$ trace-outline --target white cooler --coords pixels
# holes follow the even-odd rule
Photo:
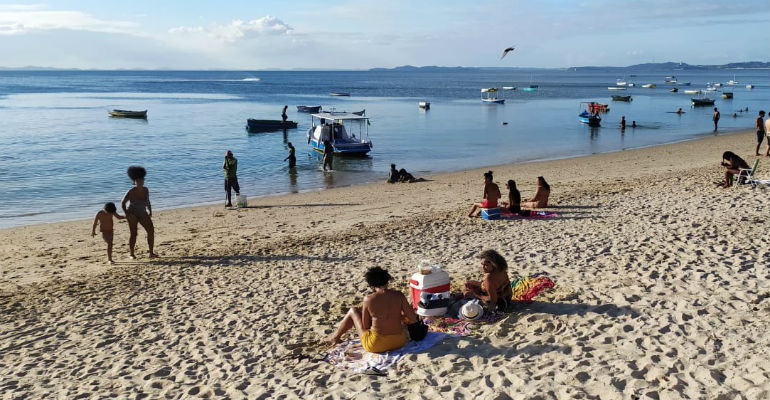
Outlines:
[[[430,273],[424,274],[421,272],[415,273],[410,280],[410,285],[412,300],[412,304],[415,309],[417,314],[423,316],[431,316],[442,315],[447,312],[450,292],[450,278],[447,272],[437,265],[430,266]],[[428,269],[420,268],[426,271]]]

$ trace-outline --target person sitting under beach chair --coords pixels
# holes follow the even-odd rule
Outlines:
[[[379,267],[372,267],[365,274],[366,283],[375,291],[364,298],[362,307],[355,307],[351,308],[341,322],[336,332],[325,340],[330,344],[337,344],[342,342],[341,338],[350,328],[355,328],[361,340],[362,347],[367,351],[373,353],[380,353],[400,348],[407,342],[408,338],[406,325],[403,323],[411,324],[417,322],[417,315],[402,292],[396,290],[388,289],[388,284],[393,278],[388,272]]]
[[[510,304],[513,294],[509,277],[507,271],[508,266],[506,260],[495,250],[488,249],[481,252],[478,257],[481,261],[482,269],[485,275],[483,282],[470,280],[465,283],[464,298],[478,299],[487,303],[487,310],[506,311]]]

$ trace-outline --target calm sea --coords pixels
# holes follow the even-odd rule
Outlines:
[[[385,179],[391,162],[418,175],[504,163],[567,157],[674,142],[712,134],[711,107],[691,108],[685,89],[704,89],[708,82],[739,81],[731,101],[712,93],[722,114],[720,130],[752,129],[757,110],[769,107],[768,70],[735,70],[640,72],[624,78],[639,85],[623,92],[607,91],[621,75],[614,71],[519,70],[509,71],[413,72],[376,72],[196,71],[0,71],[0,227],[91,217],[107,201],[119,202],[131,183],[124,172],[129,165],[145,165],[155,210],[223,200],[221,163],[226,150],[232,150],[239,161],[239,180],[244,194],[255,196],[327,188]],[[305,139],[311,116],[296,112],[296,105],[318,105],[339,111],[366,111],[373,150],[368,158],[335,159],[335,172],[323,173],[320,156],[310,150]],[[272,133],[248,134],[244,129],[246,118],[279,119],[282,106],[289,105],[289,119],[299,122],[299,129]],[[585,100],[611,104],[600,128],[589,128],[576,120]],[[501,92],[505,105],[485,105],[479,101],[481,87],[518,86],[518,90]],[[148,109],[148,120],[109,119],[107,109]],[[297,170],[291,174],[283,161],[290,141],[297,147]],[[680,93],[670,93],[663,83],[665,75],[676,75],[679,82],[692,82],[690,87],[679,86]],[[618,124],[622,115],[639,126],[621,133]],[[611,94],[632,94],[632,103],[610,101]],[[351,92],[348,98],[327,96],[330,91]],[[432,102],[428,112],[417,108],[418,101]],[[520,90],[530,84],[540,85],[534,93]],[[657,83],[657,89],[640,88],[643,83]],[[667,113],[681,107],[686,114]],[[750,83],[756,86],[752,91],[744,87]]]

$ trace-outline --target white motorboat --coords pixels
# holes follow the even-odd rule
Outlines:
[[[335,154],[357,156],[362,156],[371,151],[372,145],[368,131],[369,119],[362,115],[344,112],[323,112],[311,114],[311,126],[307,132],[308,144],[316,151],[323,153],[327,141],[332,146]]]
[[[752,84],[747,84],[745,87],[748,89],[753,89],[754,87],[754,85]]]
[[[626,88],[621,86],[620,87],[616,86],[614,87],[609,87],[606,89],[611,90],[626,90]]]
[[[653,83],[650,83],[642,85],[643,88],[656,88],[656,84]]]
[[[422,101],[421,100],[418,104],[418,107],[425,110],[430,109],[430,102]]]
[[[481,88],[481,102],[487,104],[504,104],[505,99],[495,97],[495,93],[499,90],[496,88]]]
[[[700,94],[701,92],[701,90],[684,90],[684,93],[687,94]]]

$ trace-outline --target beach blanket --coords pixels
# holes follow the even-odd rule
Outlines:
[[[518,214],[506,213],[500,213],[502,219],[528,219],[549,218],[553,218],[558,216],[558,214],[554,212],[540,211],[531,211],[528,216],[523,216]]]
[[[529,301],[544,290],[554,287],[554,282],[544,273],[538,273],[525,277],[514,280],[511,284],[513,294],[512,299],[515,301]]]
[[[430,348],[449,335],[445,333],[435,332],[429,332],[422,341],[409,341],[402,347],[398,349],[382,353],[371,353],[364,350],[360,343],[359,339],[351,340],[341,343],[332,349],[324,359],[324,361],[343,369],[359,373],[364,373],[376,375],[384,375],[387,369],[394,366],[397,362],[407,354],[421,352]]]

